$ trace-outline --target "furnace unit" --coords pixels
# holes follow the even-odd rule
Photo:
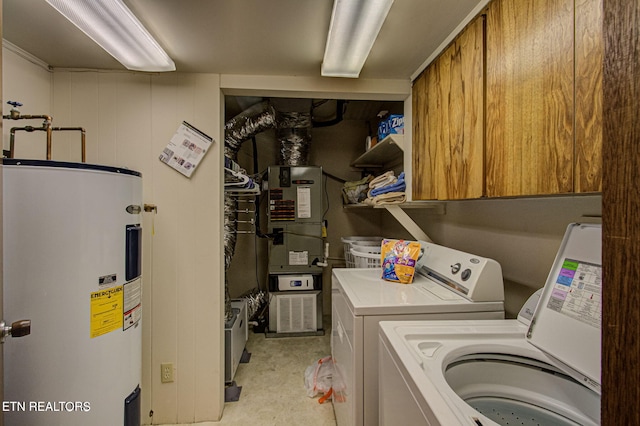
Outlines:
[[[317,166],[270,166],[268,172],[268,232],[271,236],[269,247],[269,334],[273,335],[314,334],[323,334],[322,325],[322,265],[324,261],[323,217],[324,211],[322,183],[322,168]]]

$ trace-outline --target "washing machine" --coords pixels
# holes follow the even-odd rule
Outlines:
[[[517,319],[497,321],[438,321],[382,322],[379,327],[380,405],[380,425],[445,425],[596,425],[600,423],[601,263],[601,225],[570,224],[566,232],[544,287],[524,304]]]
[[[378,424],[378,322],[395,320],[504,319],[502,269],[496,261],[431,243],[421,241],[422,256],[417,263],[413,284],[402,284],[382,280],[382,268],[363,269],[353,268],[333,269],[332,274],[332,329],[331,342],[334,367],[332,401],[338,426],[357,425],[373,426]]]

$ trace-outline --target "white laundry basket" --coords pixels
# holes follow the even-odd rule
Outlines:
[[[355,268],[377,268],[381,267],[381,248],[372,246],[360,246],[351,249],[351,253],[354,259]]]
[[[350,250],[356,245],[361,246],[376,246],[380,247],[383,239],[382,237],[374,236],[351,236],[347,237],[342,237],[341,239],[344,245],[344,252],[346,267],[348,268],[352,268],[356,267],[354,257]],[[363,252],[367,252],[367,250],[359,250]]]

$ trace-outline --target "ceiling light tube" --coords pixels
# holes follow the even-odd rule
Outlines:
[[[332,16],[321,71],[321,76],[357,78],[366,60],[391,7],[393,0],[334,0]]]
[[[172,60],[128,8],[121,0],[45,0],[53,7],[106,51],[128,69],[138,71],[156,72],[175,71],[175,65]]]

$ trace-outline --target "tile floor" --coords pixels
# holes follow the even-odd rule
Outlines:
[[[318,404],[318,398],[307,397],[304,381],[305,369],[323,357],[331,354],[330,343],[330,327],[325,319],[325,336],[266,338],[264,334],[253,333],[250,329],[246,350],[251,354],[250,362],[239,365],[234,378],[237,385],[242,387],[239,400],[225,403],[223,416],[220,422],[215,424],[226,425],[287,426],[291,425],[320,426],[328,426],[336,424],[331,401]]]

